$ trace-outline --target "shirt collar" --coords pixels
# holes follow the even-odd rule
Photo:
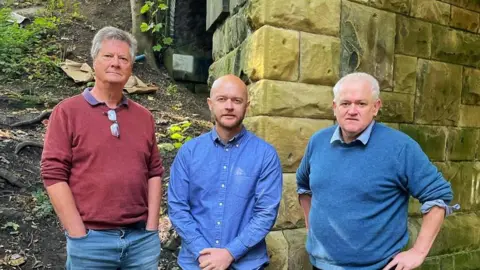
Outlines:
[[[369,125],[358,137],[355,141],[359,141],[363,144],[366,145],[368,142],[369,141],[372,130],[375,123],[374,119]],[[334,142],[338,141],[342,143],[345,143],[341,136],[340,131],[340,127],[338,124],[331,138],[330,143],[334,143]]]
[[[94,106],[102,104],[106,104],[103,102],[101,102],[96,99],[90,92],[93,88],[89,87],[84,90],[82,94],[84,98],[90,105]],[[128,99],[123,95],[121,100],[120,105],[127,106],[128,108]]]
[[[246,134],[246,128],[243,126],[240,132],[228,141],[228,143],[235,143],[235,142],[239,143],[241,138]],[[223,145],[225,145],[224,144],[218,135],[217,130],[216,132],[216,127],[215,125],[212,129],[211,133],[211,137],[214,143],[219,143]]]

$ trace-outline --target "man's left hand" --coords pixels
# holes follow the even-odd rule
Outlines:
[[[426,255],[413,248],[407,251],[397,254],[393,259],[387,266],[382,269],[384,270],[388,270],[392,269],[399,270],[409,270],[414,269],[418,267],[422,264],[425,259]]]
[[[233,261],[234,259],[233,257],[227,249],[211,248],[206,248],[206,249],[201,250],[200,255],[204,255],[209,254],[209,255],[206,260],[205,260],[199,265],[202,270],[224,270],[228,268]]]

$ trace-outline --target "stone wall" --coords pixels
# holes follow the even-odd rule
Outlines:
[[[331,109],[333,84],[343,75],[353,71],[363,71],[372,74],[381,82],[383,106],[378,120],[406,133],[416,140],[453,186],[456,202],[462,205],[461,211],[447,218],[427,261],[421,269],[480,269],[480,36],[479,31],[480,1],[474,0],[281,0],[231,0],[229,17],[217,26],[213,39],[213,54],[214,62],[210,68],[209,83],[222,74],[235,74],[243,78],[249,85],[251,104],[246,123],[251,130],[274,145],[280,155],[284,172],[284,193],[275,229],[267,238],[272,263],[270,269],[311,269],[303,246],[306,235],[304,220],[297,198],[294,173],[303,155],[308,139],[315,131],[333,124],[334,117]],[[411,199],[409,229],[413,241],[419,232],[421,221],[418,202]]]

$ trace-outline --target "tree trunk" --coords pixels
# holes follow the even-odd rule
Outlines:
[[[158,71],[159,70],[152,47],[153,45],[153,39],[149,32],[143,32],[139,29],[142,22],[148,22],[144,15],[140,13],[141,8],[144,4],[145,0],[130,0],[132,20],[132,33],[137,40],[138,44],[138,50],[139,54],[145,54],[145,58],[148,65],[152,68]]]

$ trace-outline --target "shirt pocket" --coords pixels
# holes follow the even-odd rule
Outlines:
[[[242,198],[248,199],[254,196],[255,194],[256,178],[254,177],[242,175],[241,176],[235,175],[233,175],[230,180],[228,191],[230,191],[228,193],[236,196]]]

